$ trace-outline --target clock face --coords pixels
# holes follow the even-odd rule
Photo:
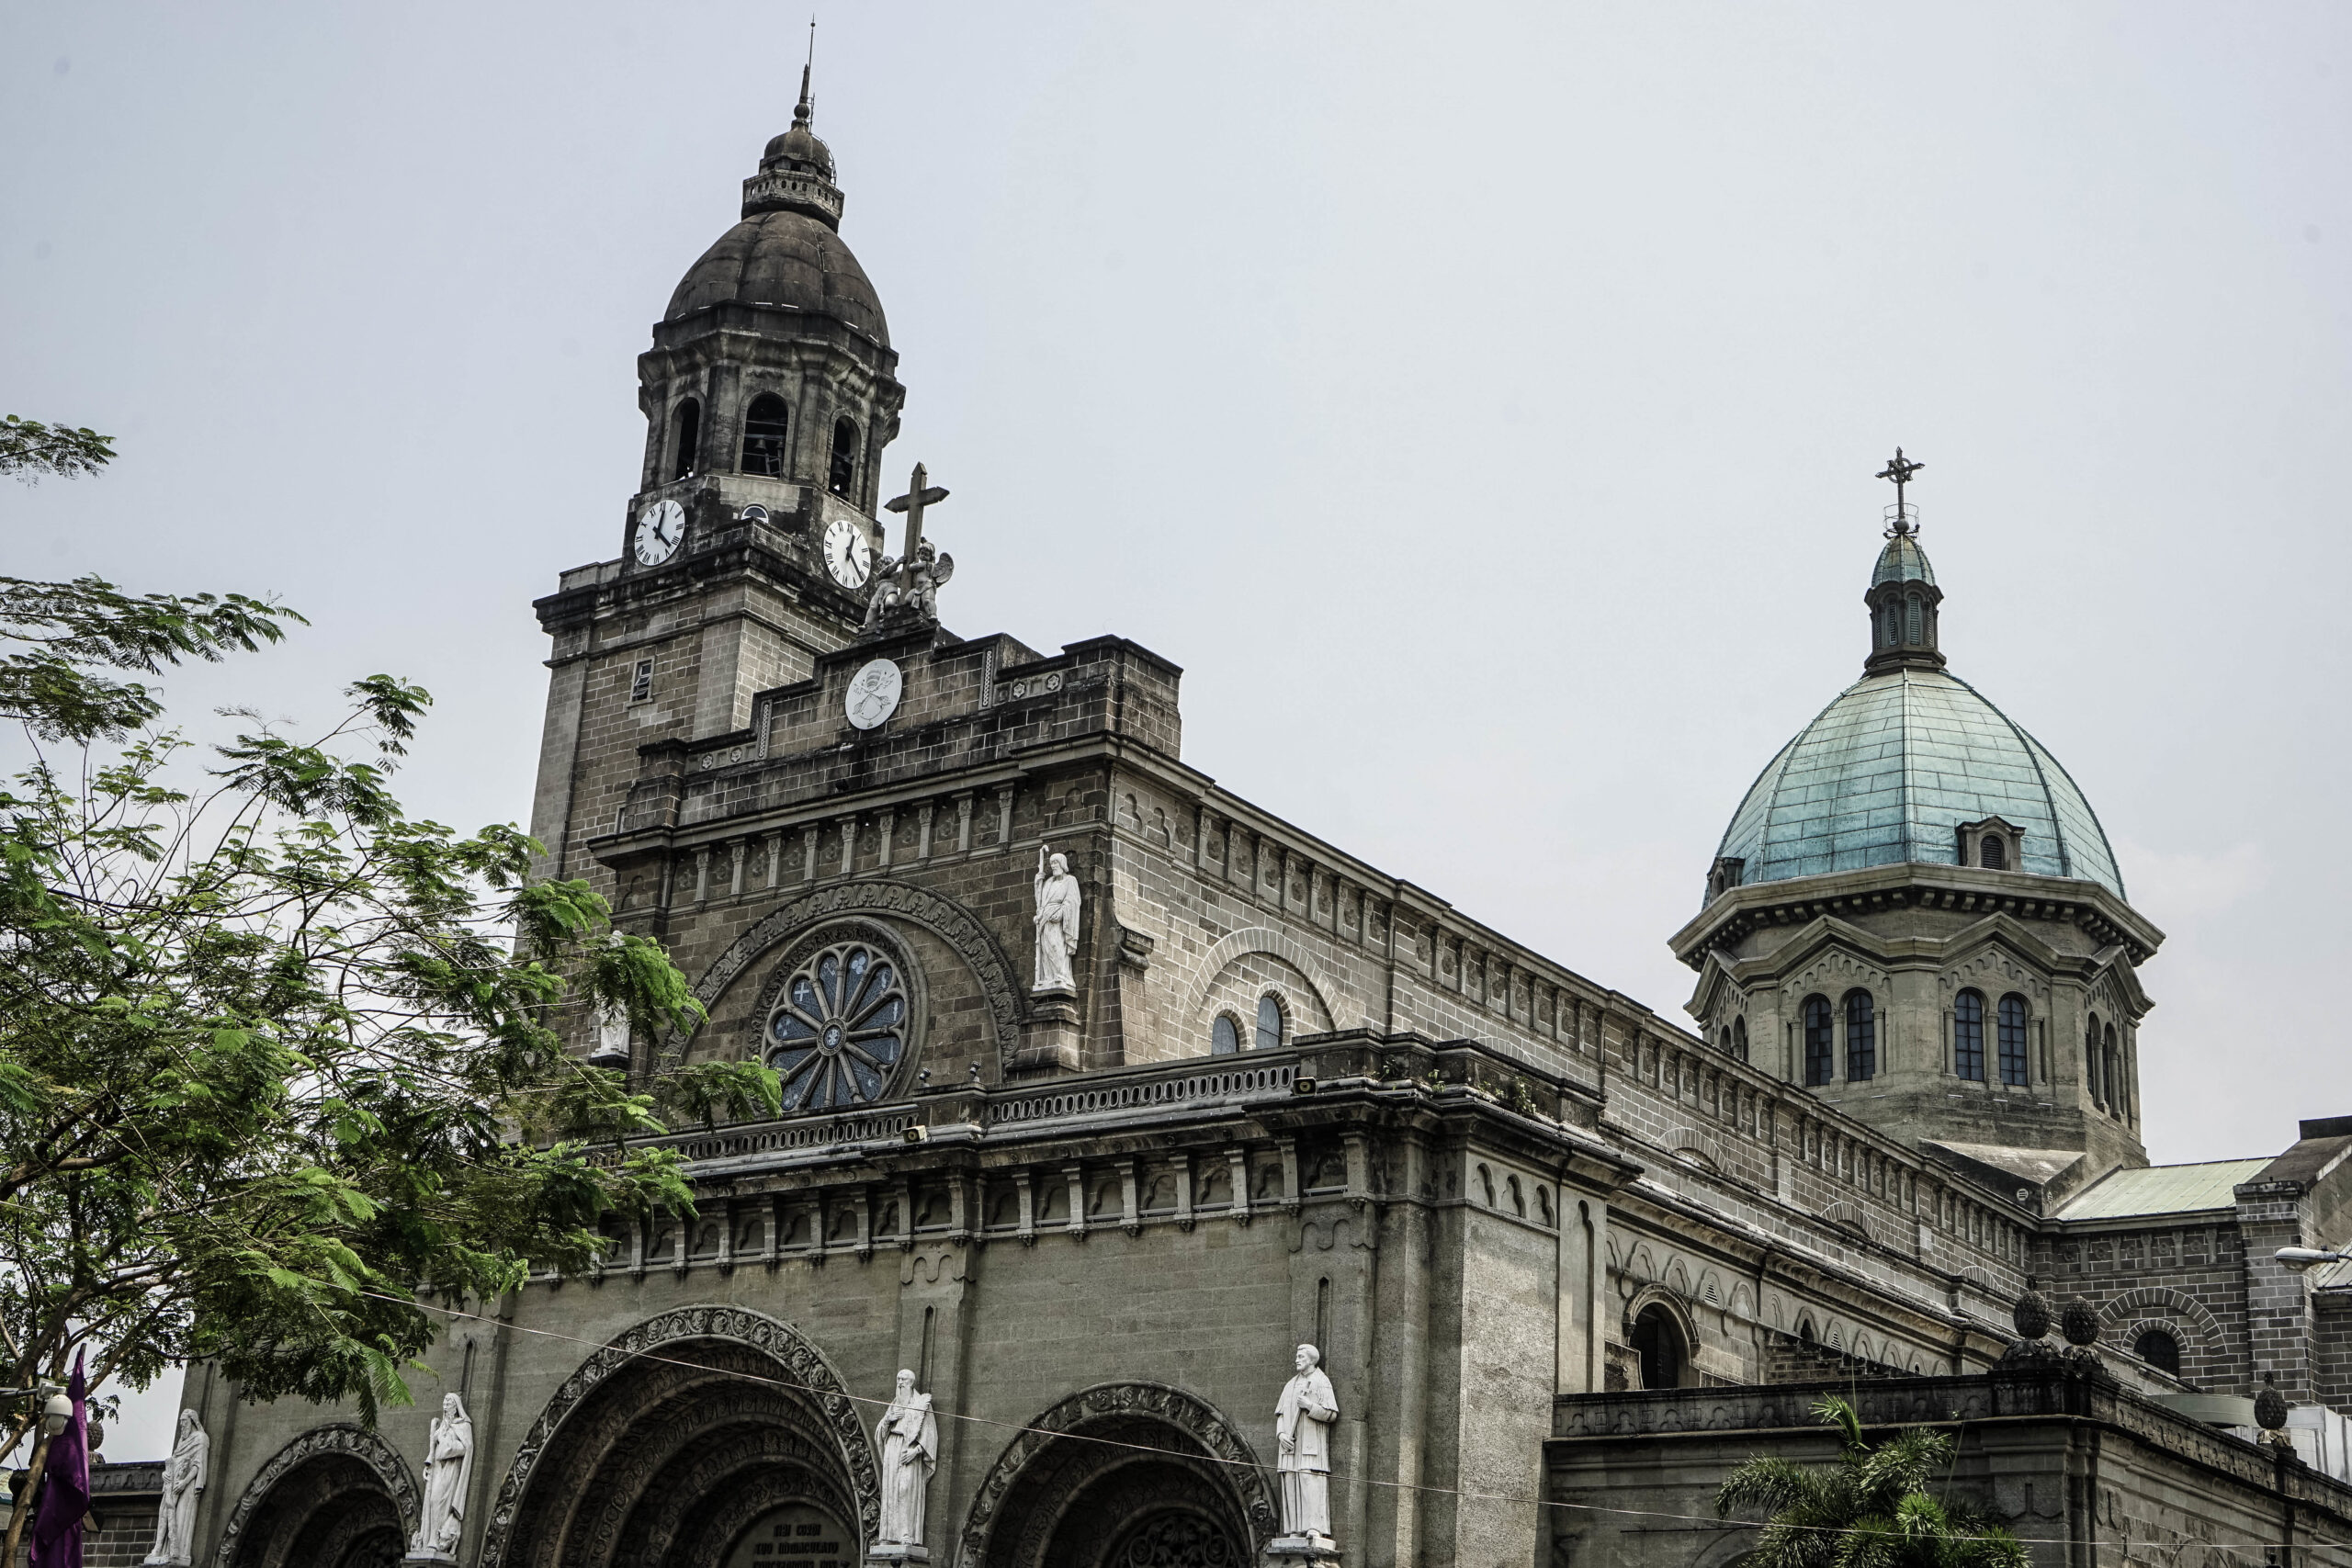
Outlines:
[[[872,730],[887,721],[898,707],[903,690],[903,675],[895,662],[888,659],[875,659],[861,668],[851,681],[845,699],[845,714],[854,727],[861,730]]]
[[[872,567],[871,548],[864,531],[846,518],[837,518],[827,528],[823,540],[823,554],[826,566],[836,582],[845,589],[860,588],[868,581]]]
[[[652,566],[661,564],[674,555],[682,543],[685,525],[685,513],[680,503],[673,500],[662,500],[640,513],[635,528],[633,548],[636,559],[642,565]]]

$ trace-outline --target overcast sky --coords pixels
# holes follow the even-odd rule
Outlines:
[[[842,230],[883,298],[909,400],[887,473],[922,459],[956,494],[929,529],[959,560],[947,622],[1045,647],[1118,632],[1183,665],[1186,759],[1227,786],[1675,1019],[1691,987],[1664,939],[1693,912],[1721,829],[1761,764],[1860,671],[1889,450],[1912,454],[1951,665],[2057,753],[2102,815],[2135,905],[2170,935],[2143,976],[2157,1005],[2142,1035],[2148,1146],[2158,1161],[2275,1152],[2301,1116],[2352,1112],[2334,909],[2347,884],[2344,463],[2352,452],[2352,10],[2340,5],[1239,6],[824,6],[816,112],[848,197]],[[0,571],[279,595],[315,623],[282,649],[170,682],[187,713],[233,701],[322,725],[347,679],[384,669],[424,682],[440,700],[404,779],[415,808],[462,826],[526,818],[546,680],[531,604],[564,568],[616,553],[642,447],[633,364],[679,276],[729,224],[764,140],[789,124],[806,18],[754,5],[58,6],[7,3],[0,40],[0,410],[113,433],[123,456],[103,479],[0,491]]]

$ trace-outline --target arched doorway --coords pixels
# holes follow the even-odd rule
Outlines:
[[[230,1568],[394,1568],[402,1559],[418,1505],[416,1487],[398,1454],[380,1437],[354,1427],[330,1427],[305,1433],[266,1461],[232,1510],[224,1529],[219,1561]]]
[[[481,1560],[487,1568],[645,1568],[672,1564],[730,1568],[739,1561],[856,1568],[876,1527],[874,1460],[855,1409],[824,1359],[789,1326],[744,1309],[696,1307],[643,1324],[593,1356],[536,1424],[499,1495]]]
[[[1684,1386],[1688,1355],[1680,1325],[1665,1305],[1654,1303],[1637,1314],[1631,1331],[1631,1343],[1638,1355],[1644,1389],[1667,1389]]]
[[[1222,1415],[1192,1395],[1156,1384],[1116,1384],[1090,1390],[1047,1411],[1010,1444],[981,1487],[961,1542],[960,1561],[976,1568],[1248,1568],[1275,1531],[1272,1493],[1254,1456]]]

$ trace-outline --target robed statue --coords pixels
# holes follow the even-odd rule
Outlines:
[[[1312,1344],[1296,1347],[1294,1375],[1284,1386],[1276,1408],[1277,1464],[1283,1534],[1322,1548],[1331,1544],[1329,1491],[1330,1430],[1339,1415],[1332,1383],[1319,1367],[1320,1353]]]
[[[196,1411],[183,1410],[178,1418],[176,1441],[163,1471],[162,1490],[153,1548],[143,1562],[180,1568],[192,1562],[194,1552],[194,1526],[198,1501],[209,1477],[209,1436],[203,1431]]]
[[[463,1517],[475,1449],[473,1427],[455,1392],[444,1395],[441,1416],[432,1420],[424,1472],[424,1494],[417,1529],[409,1546],[411,1559],[454,1560],[463,1529]]]
[[[921,1548],[923,1539],[927,1487],[937,1465],[938,1432],[931,1394],[915,1391],[915,1373],[903,1370],[898,1374],[895,1397],[876,1425],[875,1437],[880,1454],[880,1520],[876,1542],[882,1547]]]
[[[1069,874],[1067,858],[1058,852],[1049,856],[1042,845],[1034,886],[1035,904],[1034,920],[1035,932],[1035,992],[1076,992],[1071,961],[1080,942],[1081,897],[1079,881]]]

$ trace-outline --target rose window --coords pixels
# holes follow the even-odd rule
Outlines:
[[[840,1109],[880,1099],[904,1053],[909,1005],[904,975],[888,953],[863,942],[850,942],[825,948],[792,976],[768,1024],[768,1064],[781,1077],[784,1111]]]

